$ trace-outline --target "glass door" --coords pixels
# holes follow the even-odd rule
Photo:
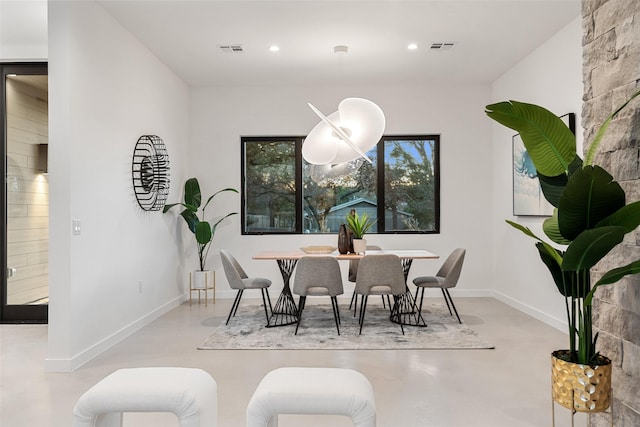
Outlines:
[[[49,196],[47,169],[48,137],[48,86],[47,65],[40,63],[0,64],[2,73],[1,96],[3,116],[1,126],[3,162],[1,167],[5,180],[0,202],[3,219],[0,234],[2,242],[2,268],[0,321],[13,323],[28,322],[47,323],[49,287],[48,274]]]

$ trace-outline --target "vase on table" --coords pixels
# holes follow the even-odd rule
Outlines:
[[[350,245],[349,239],[349,235],[346,228],[346,224],[341,224],[339,229],[338,238],[338,250],[340,254],[348,254]]]

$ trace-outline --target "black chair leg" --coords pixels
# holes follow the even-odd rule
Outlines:
[[[441,288],[442,293],[449,311],[451,316],[453,313],[450,306],[449,301],[447,297],[446,290],[443,288]]]
[[[267,302],[265,296],[265,294],[266,288],[261,288],[261,293],[263,301],[263,305],[266,318],[268,326],[270,318],[267,308]]]
[[[418,318],[420,318],[423,304],[424,293],[424,289],[423,287],[421,288],[417,288],[416,293],[414,300],[414,304],[418,304]],[[419,305],[418,302],[418,291],[420,291],[421,289],[420,300]]]
[[[340,335],[339,324],[340,323],[339,318],[339,314],[337,298],[334,295],[331,299],[332,307],[338,335]]]
[[[351,301],[350,302],[349,309],[350,311],[354,303],[354,300],[356,300],[356,304],[357,304],[356,295],[355,291],[352,295]]]
[[[453,309],[460,324],[462,323],[457,311],[457,310],[449,292],[448,289],[444,289]]]
[[[243,295],[244,290],[242,289],[240,290],[239,291],[238,300],[235,307],[233,314],[233,317],[235,317],[237,310],[239,306],[239,304]]]
[[[228,323],[233,314],[234,317],[235,316],[235,312],[237,309],[237,305],[238,307],[242,294],[242,290],[238,290],[238,291],[235,298],[229,313],[226,323],[228,326]]]
[[[338,323],[341,324],[341,317],[339,309],[338,300],[337,302],[337,297],[333,297],[335,301],[335,306],[337,315]]]
[[[390,315],[392,312],[392,306],[389,295],[386,295],[386,306],[390,311]],[[383,307],[385,307],[384,302],[384,295],[382,295],[383,303]]]
[[[395,313],[395,315],[401,328],[402,333],[404,336],[404,329],[402,319],[402,317],[400,313],[400,300],[399,296],[394,295],[394,304],[391,313],[391,317],[392,319]]]
[[[366,308],[368,297],[367,295],[363,295],[362,302],[361,301],[360,324],[359,335],[361,335],[366,309]]]
[[[297,335],[298,329],[300,325],[301,322],[302,312],[304,308],[306,300],[306,296],[300,296],[299,300],[298,309],[298,319],[294,335]]]
[[[265,292],[266,292],[267,300],[269,306],[269,310],[271,314],[272,316],[273,314],[273,310],[271,301],[270,296],[268,290],[268,288],[264,288]]]
[[[383,304],[383,308],[386,308],[385,297],[384,295],[381,295],[381,297]],[[388,295],[387,298],[388,300]]]

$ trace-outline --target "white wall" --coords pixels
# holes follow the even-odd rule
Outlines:
[[[183,180],[186,163],[186,146],[188,139],[189,91],[184,83],[94,2],[55,2],[49,3],[50,175],[51,204],[49,348],[46,369],[54,371],[70,371],[178,304],[184,296],[180,247],[176,243],[182,234],[174,221],[158,212],[143,212],[138,206],[132,189],[131,160],[136,140],[143,134],[156,134],[163,138],[170,154],[172,184],[178,187]],[[81,221],[81,235],[72,236],[72,222],[76,219]]]
[[[0,0],[0,62],[27,61],[46,61],[48,57],[47,36],[47,0],[12,1]]]
[[[496,123],[493,126],[493,204],[492,227],[494,231],[493,246],[493,286],[498,298],[545,322],[565,331],[566,321],[564,301],[558,292],[549,273],[540,260],[534,241],[505,223],[505,218],[527,226],[539,236],[544,236],[541,227],[544,217],[514,217],[512,213],[512,138],[515,132]],[[494,82],[492,92],[493,102],[499,102],[511,99],[541,105],[560,116],[570,112],[576,113],[576,130],[578,145],[578,153],[582,152],[582,130],[580,123],[583,90],[582,79],[582,18],[577,18],[522,61]]]
[[[240,184],[240,135],[305,135],[318,120],[305,104],[311,101],[324,112],[332,112],[343,97],[358,96],[372,99],[384,109],[387,117],[387,134],[441,133],[441,235],[371,236],[370,242],[388,248],[425,248],[444,256],[460,245],[469,250],[457,295],[496,295],[546,322],[563,323],[561,301],[531,242],[506,226],[502,219],[511,218],[511,131],[492,124],[482,111],[489,102],[512,98],[542,104],[559,113],[579,112],[582,97],[579,18],[492,85],[409,87],[227,87],[189,88],[94,3],[56,1],[49,4],[51,243],[51,297],[47,370],[70,371],[178,303],[183,297],[187,271],[197,262],[183,223],[171,216],[139,211],[131,189],[130,162],[134,143],[141,134],[154,133],[163,137],[171,155],[171,201],[178,201],[186,177],[198,175],[205,193]],[[273,277],[276,290],[281,286],[275,262],[251,261],[251,255],[261,250],[335,243],[336,236],[240,236],[240,219],[236,215],[219,228],[213,250],[229,247],[252,274]],[[434,273],[441,261],[415,261],[411,276]],[[225,195],[218,200],[219,212],[240,209],[239,196]],[[222,273],[218,275],[219,296],[232,297]],[[71,237],[71,220],[82,220],[82,235]],[[527,224],[536,228],[542,220],[528,219]],[[138,293],[138,281],[143,283],[143,293]]]
[[[386,134],[441,133],[440,149],[441,181],[441,233],[434,235],[368,235],[368,242],[387,248],[427,249],[444,257],[457,247],[466,247],[468,252],[459,286],[454,292],[459,296],[489,296],[492,287],[490,250],[492,214],[491,186],[492,182],[491,124],[484,114],[484,107],[490,100],[490,85],[467,85],[418,87],[396,86],[356,87],[217,87],[192,88],[191,105],[190,172],[199,177],[204,193],[211,193],[223,187],[232,186],[239,189],[241,177],[240,136],[271,136],[306,135],[319,120],[307,105],[309,101],[326,114],[335,111],[340,100],[346,97],[361,97],[371,99],[384,110],[387,121]],[[249,273],[271,278],[274,282],[272,295],[283,285],[275,261],[252,261],[251,256],[263,250],[290,249],[316,244],[337,244],[337,235],[240,236],[240,215],[227,219],[217,231],[212,252],[224,248],[231,250]],[[423,261],[414,261],[410,276],[434,274],[442,261]],[[240,196],[223,196],[216,205],[219,213],[240,209]],[[221,271],[218,275],[218,290],[221,297],[233,296]],[[193,251],[188,262],[191,266],[197,265]],[[210,260],[219,267],[220,263],[217,255]]]

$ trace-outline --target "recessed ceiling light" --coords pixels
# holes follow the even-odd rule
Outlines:
[[[411,43],[406,47],[410,50],[416,50],[418,47],[419,46],[415,43]]]
[[[270,51],[273,52],[278,52],[280,50],[279,46],[275,45],[271,45],[269,48]]]

